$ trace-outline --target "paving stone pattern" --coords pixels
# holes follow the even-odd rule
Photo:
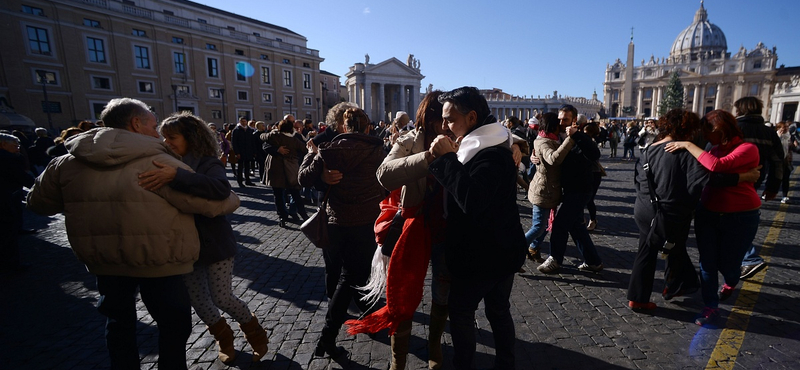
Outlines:
[[[692,322],[702,306],[699,293],[665,302],[661,298],[663,263],[659,262],[656,284],[652,298],[660,307],[651,314],[634,313],[627,308],[626,292],[631,268],[636,253],[638,231],[633,220],[633,163],[608,157],[608,149],[602,149],[607,174],[596,197],[599,212],[597,229],[591,234],[606,267],[600,274],[578,271],[581,261],[573,244],[569,246],[563,267],[557,275],[543,275],[536,270],[537,263],[527,260],[524,272],[517,275],[511,298],[512,314],[517,324],[517,369],[705,369],[723,329],[731,327],[730,310],[740,294],[739,289],[721,308],[722,316],[716,327],[700,328]],[[348,355],[340,359],[314,358],[312,352],[319,337],[327,304],[323,282],[324,270],[321,252],[308,243],[293,223],[287,230],[278,227],[270,189],[260,185],[236,190],[242,198],[241,208],[230,219],[240,245],[234,268],[233,288],[269,329],[270,351],[260,363],[251,364],[251,350],[237,326],[233,324],[239,353],[233,369],[388,369],[390,355],[389,340],[384,332],[375,336],[339,334],[338,343],[347,349]],[[71,253],[61,216],[44,217],[26,212],[25,227],[41,229],[38,234],[21,236],[22,258],[33,265],[26,273],[0,276],[3,301],[0,305],[0,369],[107,369],[109,364],[103,338],[104,318],[94,309],[98,299],[95,280]],[[798,285],[800,220],[799,205],[787,206],[783,223],[772,223],[782,204],[773,200],[764,204],[756,244],[761,246],[771,226],[781,228],[762,285],[754,285],[759,291],[739,348],[726,359],[735,361],[734,369],[799,369],[800,361],[800,289]],[[216,347],[204,324],[193,314],[194,328],[187,344],[189,366],[199,369],[220,369],[229,368],[216,359]],[[429,279],[423,300],[415,315],[407,369],[427,369],[427,329],[430,307]],[[157,328],[140,300],[137,305],[139,321],[139,346],[143,369],[157,369]],[[474,367],[491,368],[494,355],[492,330],[480,307],[477,317],[478,350]],[[525,228],[530,227],[530,205],[522,191],[518,195],[521,222]],[[443,341],[446,361],[452,358],[452,340],[447,332]],[[694,238],[690,238],[690,256],[698,261]],[[797,182],[798,170],[791,179]]]

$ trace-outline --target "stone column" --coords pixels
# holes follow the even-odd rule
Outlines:
[[[708,84],[706,83],[701,83],[698,85],[699,97],[698,102],[698,106],[699,110],[696,112],[702,117],[705,113],[705,98]]]
[[[363,109],[364,105],[362,101],[361,100],[361,84],[357,82],[356,83],[356,97],[355,101],[356,105],[357,105]]]
[[[372,108],[372,96],[371,83],[368,79],[364,84],[365,88],[364,89],[364,103],[362,108],[365,112],[371,119],[374,115]]]
[[[381,117],[370,117],[373,121],[377,122],[381,120],[386,120],[385,103],[385,88],[383,83],[378,83],[378,101],[377,114]]]
[[[653,106],[653,110],[654,116],[658,116],[659,115],[658,111],[660,106],[663,95],[663,86],[659,86],[654,93],[655,97]]]
[[[637,111],[636,116],[640,118],[643,113],[644,92],[644,89],[641,85],[638,89],[637,104]]]
[[[716,86],[717,90],[715,96],[715,109],[721,109],[722,99],[722,92],[723,86],[724,86],[722,82],[718,82]]]
[[[399,109],[397,110],[408,112],[407,107],[406,93],[405,89],[405,85],[401,84],[400,87],[400,96]]]
[[[698,82],[698,84],[694,85],[694,91],[693,104],[692,111],[696,113],[701,116],[702,116],[701,107],[702,107],[701,96],[702,92],[701,91],[701,86]]]
[[[745,81],[743,80],[736,80],[733,93],[733,97],[732,101],[734,102],[744,96],[743,91],[745,83]]]

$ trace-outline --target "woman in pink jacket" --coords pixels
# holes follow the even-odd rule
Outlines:
[[[720,188],[705,187],[701,196],[701,203],[695,214],[695,230],[700,258],[702,296],[705,306],[695,322],[698,326],[711,323],[719,316],[718,303],[730,297],[740,278],[740,269],[741,263],[755,236],[759,222],[761,201],[752,184],[741,182],[737,186]],[[708,171],[723,173],[744,173],[760,165],[757,146],[743,141],[743,136],[733,115],[723,110],[714,110],[706,115],[700,123],[704,128],[706,139],[714,146],[707,152],[688,141],[667,143],[664,149],[670,152],[686,148]],[[718,292],[718,272],[723,275],[724,283]]]

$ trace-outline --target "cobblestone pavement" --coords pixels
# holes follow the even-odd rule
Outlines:
[[[665,302],[660,298],[662,265],[660,261],[653,299],[660,307],[651,314],[635,313],[627,309],[626,290],[636,250],[637,230],[632,218],[633,191],[632,174],[633,163],[608,158],[608,149],[603,149],[603,162],[608,172],[597,198],[599,211],[598,228],[592,234],[606,269],[599,274],[577,271],[579,260],[574,246],[570,247],[560,274],[544,275],[535,270],[536,263],[528,261],[516,279],[511,299],[517,334],[517,369],[756,369],[800,369],[800,288],[796,282],[800,269],[798,239],[800,235],[800,205],[782,205],[777,201],[764,203],[756,243],[769,266],[747,281],[723,306],[717,328],[699,328],[692,321],[702,307],[699,293]],[[241,208],[230,217],[240,245],[234,270],[233,288],[269,329],[270,351],[261,363],[251,364],[250,350],[238,328],[234,327],[239,355],[233,367],[241,369],[387,369],[389,364],[389,341],[384,332],[372,339],[365,335],[351,336],[341,333],[337,341],[349,351],[346,357],[336,361],[311,356],[322,326],[327,305],[323,284],[323,262],[320,251],[309,244],[293,223],[289,229],[278,228],[270,189],[260,186],[237,189],[242,199]],[[107,369],[109,364],[103,338],[104,318],[94,309],[98,299],[95,278],[76,260],[68,245],[62,217],[43,217],[26,213],[26,228],[39,228],[39,234],[21,237],[23,259],[34,265],[24,274],[0,276],[2,299],[0,318],[0,369]],[[195,315],[195,325],[186,347],[191,365],[201,369],[228,368],[217,360],[213,339]],[[427,364],[426,336],[431,292],[426,285],[425,296],[414,318],[408,369],[425,369]],[[143,369],[156,369],[157,331],[143,304],[139,302],[139,343]],[[478,347],[475,367],[491,368],[494,351],[490,325],[480,309],[477,317]],[[530,206],[521,191],[518,198],[523,227],[530,226]],[[448,369],[453,354],[451,337],[445,333],[444,346]],[[690,255],[697,262],[697,252],[690,238]],[[800,170],[793,173],[794,189]]]

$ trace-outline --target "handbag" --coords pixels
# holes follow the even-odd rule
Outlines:
[[[309,240],[313,244],[318,248],[324,248],[328,247],[330,242],[328,234],[328,224],[327,205],[328,197],[331,187],[329,186],[316,212],[303,222],[300,229]]]

